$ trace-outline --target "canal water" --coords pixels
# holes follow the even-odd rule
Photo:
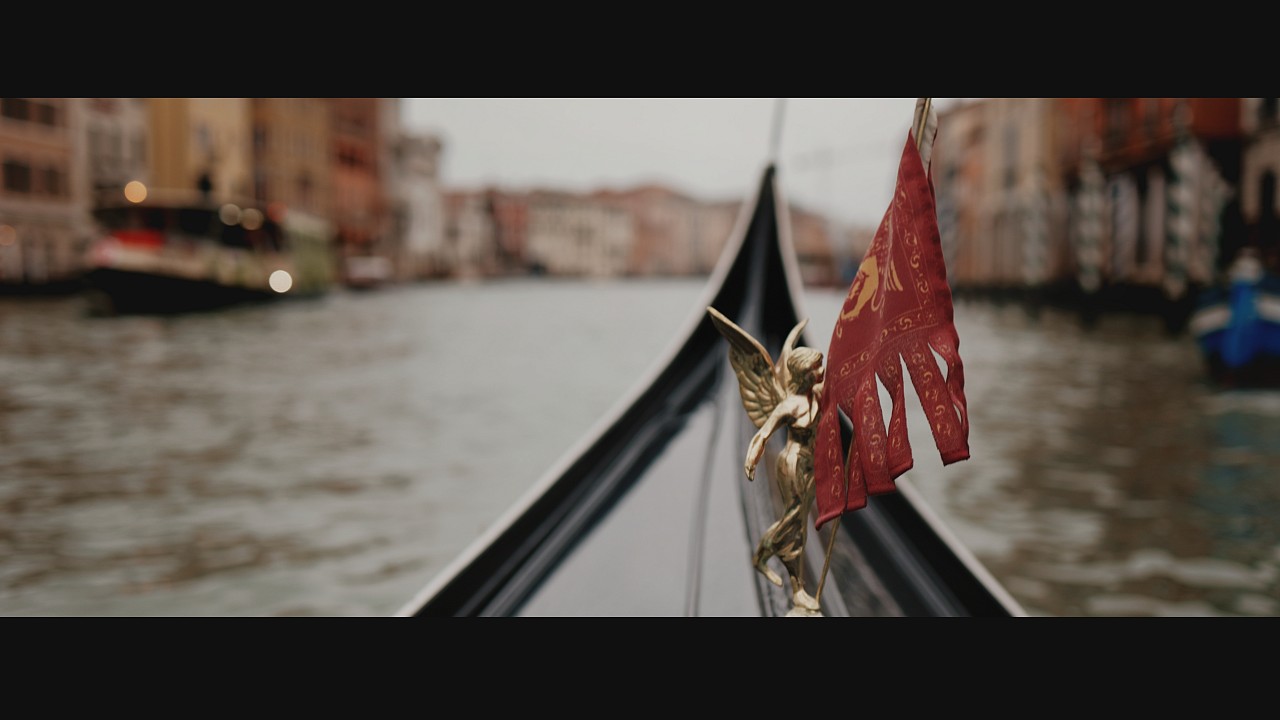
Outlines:
[[[702,280],[601,282],[528,280],[418,285],[188,316],[103,318],[87,315],[83,298],[0,298],[0,616],[387,616],[395,613],[501,516],[662,356],[702,293]],[[1270,616],[1280,610],[1280,393],[1219,390],[1208,385],[1191,339],[1166,337],[1154,318],[1110,317],[1086,331],[1067,313],[1045,312],[1034,318],[1016,307],[963,302],[956,307],[971,423],[971,460],[942,468],[908,390],[916,468],[905,477],[1032,616]],[[843,296],[840,292],[808,292],[811,338],[828,338]]]

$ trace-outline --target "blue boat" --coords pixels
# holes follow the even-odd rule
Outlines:
[[[1226,386],[1280,386],[1280,276],[1267,272],[1255,252],[1246,248],[1231,266],[1228,285],[1208,288],[1201,295],[1195,312],[1190,320],[1190,327],[1206,360],[1212,380]]]

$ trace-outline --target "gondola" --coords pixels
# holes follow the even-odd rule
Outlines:
[[[561,617],[770,617],[787,615],[791,598],[752,567],[751,557],[761,533],[776,519],[779,501],[768,480],[745,478],[742,461],[755,428],[745,413],[725,343],[706,312],[714,306],[776,354],[802,314],[802,285],[789,231],[789,214],[773,162],[764,166],[754,197],[745,203],[721,257],[678,340],[650,374],[515,506],[396,614],[403,617],[480,616]],[[816,575],[827,566],[821,613],[827,617],[1010,617],[1024,614],[1013,599],[954,537],[906,483],[897,493],[875,496],[864,509],[847,514],[838,525],[828,561],[826,535],[811,528],[804,555],[805,572]],[[825,342],[801,336],[802,344],[825,349]],[[846,443],[853,431],[844,418]]]

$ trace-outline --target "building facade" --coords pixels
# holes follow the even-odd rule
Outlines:
[[[1198,290],[1217,281],[1230,255],[1243,242],[1238,197],[1242,149],[1241,98],[1072,98],[1061,100],[1062,112],[1068,120],[1061,150],[1064,172],[1074,199],[1070,225],[1079,276],[1098,280],[1082,283],[1086,295],[1095,296],[1098,304],[1164,313],[1172,329],[1184,323]]]
[[[149,186],[152,184],[149,149],[149,107],[147,98],[79,98],[73,100],[81,105],[84,124],[87,196],[91,201],[103,193],[118,193],[131,181],[139,181]]]
[[[635,235],[635,224],[632,214],[623,209],[590,197],[555,191],[534,191],[529,196],[527,256],[531,265],[553,275],[588,277],[617,277],[625,275]]]
[[[941,112],[933,169],[938,198],[939,227],[954,289],[1020,290],[1042,298],[1047,291],[1093,312],[1109,308],[1162,312],[1173,328],[1183,324],[1198,289],[1215,282],[1242,237],[1237,189],[1241,174],[1241,98],[987,98],[963,103]]]
[[[253,159],[251,103],[249,98],[148,98],[150,134],[149,153],[152,186],[163,190],[197,190],[214,203],[243,202],[253,198]]]
[[[1063,131],[1057,98],[996,98],[967,102],[940,113],[938,136],[931,165],[938,197],[939,228],[954,287],[1010,293],[1037,291],[1062,281],[1069,273],[1070,261],[1066,231],[1067,201],[1058,151]]]
[[[252,129],[252,158],[253,198],[262,206],[298,210],[319,217],[330,217],[332,192],[331,119],[326,98],[251,98]]]
[[[84,147],[82,105],[69,98],[0,98],[0,290],[21,290],[59,288],[75,281],[81,272],[91,226],[87,210],[88,181]]]
[[[1280,273],[1280,186],[1276,179],[1280,176],[1280,98],[1242,98],[1241,123],[1243,138],[1242,172],[1239,196],[1244,238],[1242,242],[1257,248],[1266,268],[1274,273]],[[1228,251],[1227,262],[1235,258],[1232,246]]]
[[[384,160],[384,144],[381,139],[383,106],[379,98],[330,98],[332,133],[331,139],[332,179],[331,215],[336,227],[339,256],[343,259],[374,257],[388,258],[393,254],[385,233],[390,204],[387,197],[381,164]]]
[[[396,142],[389,171],[396,176],[396,194],[392,202],[391,235],[398,239],[398,251],[393,259],[398,280],[419,280],[442,275],[445,238],[445,206],[439,171],[442,142],[434,136],[401,134]]]

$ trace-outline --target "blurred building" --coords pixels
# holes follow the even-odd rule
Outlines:
[[[708,201],[700,202],[697,209],[698,236],[704,239],[694,250],[694,265],[698,274],[708,274],[714,269],[724,247],[734,230],[744,206],[741,201],[731,200],[727,201]]]
[[[85,161],[87,165],[88,197],[91,201],[101,193],[121,192],[126,184],[136,180],[150,186],[152,182],[149,149],[150,124],[148,99],[144,98],[77,98],[72,100],[83,108],[85,144]]]
[[[443,248],[433,259],[439,275],[471,278],[496,274],[499,255],[497,240],[498,230],[494,209],[494,196],[502,194],[492,190],[453,190],[444,192],[445,219]]]
[[[331,120],[327,98],[252,98],[253,197],[260,205],[299,210],[320,217],[331,217],[332,176],[331,147]]]
[[[389,139],[382,138],[385,127],[390,121],[385,114],[398,111],[395,105],[385,103],[386,98],[330,98],[332,158],[332,183],[331,216],[336,228],[339,257],[344,261],[344,274],[350,282],[351,259],[381,258],[388,259],[396,253],[388,234],[390,204],[383,170]]]
[[[401,133],[392,143],[394,152],[388,171],[396,178],[393,184],[391,236],[398,239],[398,251],[394,260],[397,280],[417,280],[442,275],[445,238],[445,207],[439,172],[442,143],[437,137],[426,135],[409,135]]]
[[[623,190],[610,189],[596,191],[591,197],[605,204],[622,209],[631,215],[634,235],[628,253],[625,272],[629,275],[646,276],[650,275],[669,276],[693,275],[703,271],[699,260],[701,247],[712,239],[703,235],[698,202],[683,194],[665,186],[650,184]]]
[[[991,98],[966,102],[941,111],[932,171],[937,191],[939,228],[953,288],[1023,294],[1072,302],[1091,313],[1107,308],[1159,312],[1175,327],[1183,323],[1198,289],[1216,280],[1232,245],[1240,242],[1238,205],[1233,205],[1240,174],[1241,140],[1241,100],[1232,98]]]
[[[790,224],[792,239],[802,279],[806,287],[837,287],[843,285],[834,249],[835,226],[823,215],[790,205]]]
[[[1239,197],[1243,226],[1241,243],[1253,245],[1259,250],[1266,268],[1274,273],[1280,273],[1280,196],[1277,178],[1280,174],[1280,98],[1243,98],[1241,116],[1243,139],[1242,173]],[[1230,262],[1239,248],[1228,242],[1224,260]]]
[[[67,98],[0,98],[0,290],[59,289],[74,283],[80,274],[90,226],[87,210],[88,179],[83,143],[83,105]]]
[[[214,202],[240,202],[253,197],[253,158],[251,105],[249,98],[148,98],[150,140],[148,153],[153,189],[197,189]]]
[[[1060,151],[1073,202],[1070,228],[1079,277],[1098,279],[1082,283],[1086,301],[1102,308],[1110,307],[1162,313],[1172,329],[1183,326],[1199,289],[1218,280],[1230,247],[1240,245],[1239,204],[1235,197],[1240,180],[1242,137],[1240,98],[1061,98],[1067,129]]]
[[[1039,291],[1065,279],[1070,263],[1066,231],[1067,202],[1058,149],[1064,129],[1056,98],[994,98],[967,102],[941,111],[931,167],[937,192],[939,229],[953,288],[1019,295]]]
[[[635,235],[634,219],[630,212],[588,196],[556,191],[540,190],[529,193],[527,257],[531,265],[553,275],[595,277],[618,277],[627,274],[630,251]]]
[[[554,190],[455,189],[444,191],[444,242],[440,252],[432,254],[436,275],[474,277],[533,273],[590,277],[702,275],[710,272],[732,230],[741,202],[703,203],[664,186],[648,185],[632,189],[577,193]],[[814,246],[811,233],[805,233],[805,246],[821,263],[829,259],[822,235]]]
[[[338,275],[354,284],[448,276],[497,276],[533,272],[596,277],[631,275],[695,276],[711,272],[738,218],[742,202],[704,202],[659,185],[579,194],[554,191],[444,190],[440,170],[442,143],[437,137],[404,133],[398,98],[5,98],[0,130],[5,182],[0,189],[0,281],[14,286],[73,279],[82,271],[83,253],[92,234],[91,211],[99,192],[116,193],[132,180],[142,181],[152,192],[179,191],[203,194],[210,203],[251,203],[276,216],[287,209],[326,220],[336,233]],[[796,208],[791,226],[805,282],[824,286],[836,281],[832,228],[819,216]]]
[[[486,209],[492,220],[494,250],[496,267],[494,274],[504,276],[526,274],[531,270],[527,255],[529,219],[528,193],[500,191],[492,187],[486,190]]]

